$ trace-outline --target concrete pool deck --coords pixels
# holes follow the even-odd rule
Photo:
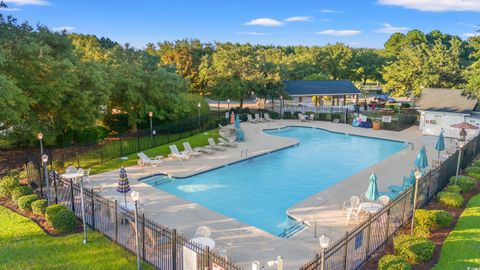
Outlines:
[[[137,180],[146,176],[163,173],[178,177],[185,177],[273,151],[298,144],[297,139],[273,136],[261,131],[270,128],[279,128],[287,126],[301,126],[321,128],[331,131],[414,143],[415,149],[408,147],[362,171],[290,207],[287,212],[295,218],[312,224],[316,217],[318,234],[325,233],[330,237],[332,243],[344,235],[345,231],[353,229],[355,223],[347,227],[341,210],[343,202],[353,195],[362,197],[368,185],[368,179],[373,170],[377,174],[379,189],[384,191],[391,184],[401,184],[401,179],[413,169],[413,162],[421,146],[426,145],[428,157],[436,157],[435,145],[436,137],[423,136],[416,126],[400,132],[356,128],[349,125],[315,121],[309,122],[300,122],[296,120],[277,120],[272,123],[253,124],[247,123],[242,124],[247,139],[236,147],[223,152],[217,152],[213,155],[206,155],[186,161],[167,161],[157,168],[141,168],[137,166],[128,167],[127,171],[132,188],[140,192],[141,200],[145,200],[145,216],[161,224],[175,229],[188,237],[193,237],[197,226],[205,225],[211,228],[213,238],[219,248],[227,247],[230,259],[238,265],[249,268],[252,261],[258,260],[262,264],[279,256],[283,256],[285,269],[295,269],[314,257],[318,250],[318,240],[314,238],[314,226],[309,227],[287,239],[277,237],[250,225],[242,223],[230,217],[220,214],[200,205],[175,196]],[[118,178],[118,170],[90,176],[93,187],[103,185],[102,195],[114,199],[123,200],[123,196],[115,191]],[[454,149],[455,145],[446,139],[446,149]],[[246,149],[248,154],[244,155]]]

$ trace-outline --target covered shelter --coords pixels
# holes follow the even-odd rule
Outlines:
[[[480,115],[476,112],[477,104],[477,100],[469,98],[461,93],[464,91],[457,89],[431,88],[425,88],[416,102],[416,106],[420,114],[419,127],[424,135],[429,135],[438,136],[443,129],[446,137],[455,138],[459,138],[459,129],[451,126],[461,123],[466,123],[477,126],[480,126]],[[469,132],[468,137],[474,136],[478,133],[478,129],[474,129],[467,131]]]
[[[358,103],[358,98],[361,93],[359,89],[349,80],[294,80],[292,81],[284,81],[284,92],[288,94],[292,98],[294,102],[303,103],[312,103],[315,105],[326,105],[326,100],[330,101],[330,105],[343,106],[347,104],[347,99],[351,100],[355,103]]]

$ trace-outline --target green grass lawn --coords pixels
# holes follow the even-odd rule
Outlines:
[[[215,138],[215,139],[219,137],[218,133],[218,129],[214,129],[201,133],[179,140],[143,151],[146,155],[152,158],[159,155],[167,156],[170,152],[169,145],[175,144],[181,152],[183,149],[182,143],[188,141],[192,147],[203,146],[208,145],[207,139],[211,137]],[[123,161],[119,158],[104,162],[105,163],[94,165],[92,168],[91,174],[96,174],[98,173],[110,171],[115,169],[119,169],[122,165],[127,166],[137,165],[138,158],[137,153],[133,153],[135,154],[128,155],[128,161]],[[88,164],[88,160],[82,160],[81,163],[85,162],[85,164]],[[88,166],[84,166],[81,164],[84,168],[89,168]]]
[[[16,213],[0,205],[0,269],[23,269],[21,270],[39,269],[136,269],[136,257],[97,232],[89,232],[89,244],[82,244],[83,234],[79,233],[61,237],[52,237],[46,234],[35,222]],[[149,265],[144,264],[145,269],[155,269]]]
[[[444,243],[442,247],[439,263],[435,266],[434,270],[456,270],[463,269],[467,270],[470,266],[470,269],[480,269],[480,194],[479,194],[469,200],[467,207],[462,214],[457,224]]]

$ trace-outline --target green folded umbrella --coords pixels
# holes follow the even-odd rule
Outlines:
[[[366,198],[372,201],[376,201],[378,199],[379,195],[379,193],[377,183],[377,178],[374,172],[370,177],[370,182],[367,190],[365,194]]]

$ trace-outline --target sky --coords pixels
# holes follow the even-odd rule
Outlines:
[[[39,23],[57,31],[64,29],[71,32],[104,36],[121,43],[129,43],[138,48],[142,48],[149,42],[155,43],[166,40],[172,41],[185,38],[197,38],[204,42],[227,41],[244,43],[276,45],[324,45],[328,43],[342,42],[353,47],[364,47],[381,48],[390,35],[395,32],[406,32],[412,29],[418,29],[426,32],[437,30],[459,36],[464,39],[477,34],[480,23],[480,0],[235,0],[108,0],[3,0],[9,8],[0,10],[3,15],[12,15],[21,22],[26,21],[34,25]]]

